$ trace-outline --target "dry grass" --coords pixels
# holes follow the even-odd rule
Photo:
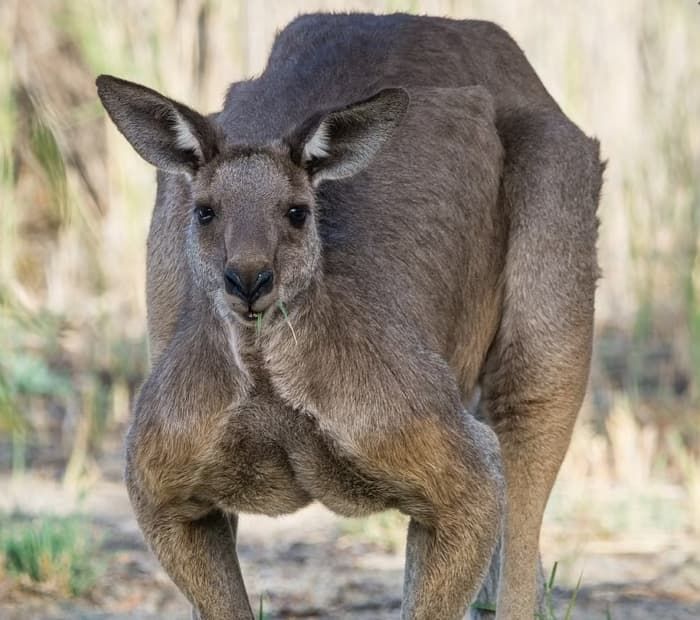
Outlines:
[[[561,583],[572,588],[583,570],[586,584],[586,558],[618,555],[649,558],[649,574],[658,577],[663,565],[659,557],[671,548],[689,557],[700,552],[697,541],[700,530],[697,505],[699,460],[682,439],[679,430],[670,429],[663,434],[654,424],[643,425],[637,421],[628,398],[620,397],[616,402],[607,420],[605,434],[597,433],[585,418],[580,421],[550,500],[543,525],[542,540],[543,555],[547,561],[559,560]]]

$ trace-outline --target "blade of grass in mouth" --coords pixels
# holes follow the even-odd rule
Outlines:
[[[285,304],[281,301],[278,301],[277,305],[281,312],[292,334],[295,344],[298,344],[297,338],[289,317]]]

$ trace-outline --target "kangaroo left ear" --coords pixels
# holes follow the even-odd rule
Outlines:
[[[96,81],[98,95],[113,122],[134,148],[145,160],[162,170],[190,175],[214,156],[217,150],[216,131],[212,123],[199,113],[144,86],[102,74]]]
[[[367,99],[338,110],[313,115],[295,131],[289,139],[292,159],[294,163],[306,169],[315,187],[323,180],[332,180],[345,178],[355,175],[368,165],[401,121],[409,105],[409,94],[402,88],[388,88]]]

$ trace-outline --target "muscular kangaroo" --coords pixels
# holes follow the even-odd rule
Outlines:
[[[148,244],[148,320],[153,368],[139,395],[127,441],[127,486],[140,526],[161,563],[192,604],[195,618],[253,618],[235,552],[237,514],[244,512],[283,514],[317,500],[344,516],[396,508],[410,516],[401,618],[423,620],[494,617],[492,612],[467,610],[474,599],[496,602],[496,619],[531,620],[541,604],[538,547],[542,513],[565,452],[585,388],[590,356],[597,261],[595,249],[601,173],[598,146],[566,118],[508,35],[492,23],[422,17],[318,14],[299,17],[279,34],[261,77],[231,85],[222,112],[206,117],[143,86],[104,75],[97,79],[98,93],[112,120],[143,158],[158,168],[158,193]]]

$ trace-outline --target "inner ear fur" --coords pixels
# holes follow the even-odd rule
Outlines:
[[[98,95],[108,114],[119,130],[142,157],[151,164],[164,171],[191,174],[215,156],[218,150],[215,127],[207,118],[190,108],[147,87],[111,76],[101,74],[96,81]]]
[[[409,105],[409,94],[401,88],[387,88],[369,98],[338,109],[313,114],[293,132],[289,139],[291,159],[295,164],[306,169],[315,185],[323,179],[338,179],[353,176],[367,166],[400,123]]]

